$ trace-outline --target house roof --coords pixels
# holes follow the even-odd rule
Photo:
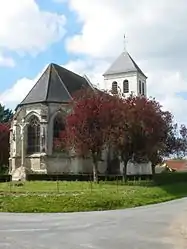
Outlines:
[[[72,95],[77,91],[84,87],[91,87],[90,83],[85,78],[66,69],[56,64],[51,63],[47,68],[25,98],[19,105],[19,106],[36,103],[61,103],[68,102],[72,99]]]
[[[138,72],[143,75],[143,76],[147,78],[145,75],[136,63],[132,58],[128,52],[123,52],[114,62],[110,67],[103,75],[104,76],[115,74],[131,72]]]
[[[175,159],[177,160],[166,160],[165,162],[168,167],[172,169],[176,169],[174,170],[179,171],[187,170],[187,161],[185,160],[179,160]]]

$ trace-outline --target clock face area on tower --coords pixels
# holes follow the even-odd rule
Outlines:
[[[127,51],[123,51],[120,55],[112,64],[108,69],[103,75],[104,77],[104,81],[105,89],[112,92],[114,94],[121,94],[125,97],[127,97],[132,94],[138,96],[140,95],[147,96],[147,89],[146,82],[147,78],[146,76]]]

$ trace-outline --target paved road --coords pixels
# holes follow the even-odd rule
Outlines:
[[[42,248],[49,249],[83,249],[87,248],[100,249],[174,249],[187,249],[187,197],[180,200],[162,204],[138,208],[114,211],[102,212],[79,213],[65,214],[16,214],[0,213],[0,249],[38,249]]]

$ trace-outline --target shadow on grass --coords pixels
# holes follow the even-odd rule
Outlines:
[[[187,172],[174,172],[170,173],[165,173],[157,174],[153,176],[152,180],[141,180],[141,177],[139,177],[139,180],[128,180],[125,182],[121,180],[116,179],[116,181],[113,181],[107,182],[107,184],[123,186],[131,186],[150,187],[148,188],[154,187],[158,187],[163,190],[168,194],[176,198],[187,197]]]

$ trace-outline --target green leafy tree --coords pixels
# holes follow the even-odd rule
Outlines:
[[[0,104],[0,123],[6,123],[10,122],[13,116],[13,114],[12,110],[11,110]]]

